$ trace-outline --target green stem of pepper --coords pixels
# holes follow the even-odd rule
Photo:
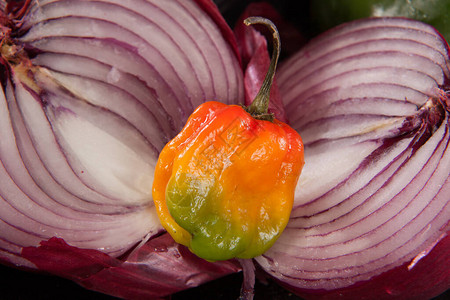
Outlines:
[[[263,120],[273,121],[274,117],[272,113],[268,113],[268,109],[270,98],[270,91],[273,81],[280,52],[280,37],[277,29],[273,22],[265,18],[261,17],[250,17],[244,20],[244,24],[248,26],[255,24],[260,24],[264,25],[269,28],[272,34],[273,38],[273,50],[270,65],[264,80],[260,89],[258,93],[253,101],[250,106],[247,107],[247,112],[251,114],[254,118],[258,119]]]

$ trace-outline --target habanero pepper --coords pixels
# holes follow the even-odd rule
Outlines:
[[[160,154],[155,171],[153,186],[153,198],[161,223],[175,241],[186,246],[199,257],[212,261],[234,258],[252,258],[260,255],[270,248],[285,228],[292,209],[295,189],[304,163],[304,150],[301,138],[297,132],[286,124],[275,119],[272,114],[268,114],[269,95],[280,51],[278,32],[271,21],[258,17],[251,17],[244,21],[247,26],[256,23],[267,25],[272,31],[274,38],[274,48],[270,66],[260,90],[252,104],[248,108],[211,101],[200,105],[191,115],[182,131],[166,145]]]

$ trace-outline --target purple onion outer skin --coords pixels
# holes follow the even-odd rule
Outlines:
[[[432,28],[420,22],[404,19],[364,19],[342,25],[318,37],[279,67],[278,82],[290,125],[300,133],[305,144],[305,165],[297,187],[293,212],[286,229],[275,245],[256,261],[281,284],[308,299],[427,299],[446,291],[450,286],[450,236],[450,138],[449,111],[450,67],[448,43]]]

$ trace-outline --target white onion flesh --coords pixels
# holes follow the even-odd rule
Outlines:
[[[280,67],[277,79],[290,123],[301,135],[305,143],[305,164],[296,191],[294,208],[287,228],[275,245],[256,261],[270,274],[292,287],[303,289],[330,290],[347,287],[409,262],[411,268],[440,240],[448,234],[450,215],[450,164],[448,95],[450,68],[448,45],[433,28],[421,23],[404,19],[370,19],[349,24],[336,28],[314,40]]]
[[[151,194],[154,167],[160,150],[182,127],[192,110],[206,100],[217,100],[227,103],[242,103],[244,99],[242,71],[235,54],[215,23],[194,1],[125,1],[121,0],[87,1],[35,0],[22,21],[15,42],[30,50],[33,76],[32,81],[19,66],[12,66],[12,73],[0,96],[0,253],[0,259],[19,266],[33,266],[19,256],[23,247],[38,246],[41,241],[57,236],[75,247],[99,250],[114,256],[122,254],[144,238],[161,232],[162,228],[154,210]]]

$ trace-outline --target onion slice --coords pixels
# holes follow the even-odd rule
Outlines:
[[[412,285],[409,277],[424,281],[430,268],[421,267],[422,273],[412,272],[421,259],[435,260],[432,270],[439,278],[418,289],[413,286],[403,286],[403,291],[410,297],[431,297],[443,292],[450,286],[450,254],[445,247],[437,247],[440,251],[431,251],[435,246],[448,239],[450,215],[450,144],[448,99],[450,66],[448,45],[434,29],[420,22],[397,18],[377,18],[357,21],[340,26],[318,37],[280,67],[278,81],[290,124],[301,134],[305,145],[305,165],[297,187],[293,212],[287,228],[275,245],[256,260],[267,272],[292,289],[318,295],[344,295],[351,300],[361,290],[353,289],[393,269]],[[391,296],[400,290],[393,282],[377,281],[379,285],[371,286],[369,299],[381,299]],[[351,286],[354,293],[340,293]]]
[[[133,248],[146,237],[151,238],[163,231],[156,215],[151,195],[154,168],[159,151],[182,127],[193,109],[202,102],[212,100],[238,104],[244,102],[244,88],[241,67],[233,44],[223,36],[225,23],[213,20],[209,15],[219,15],[209,1],[180,1],[108,0],[88,1],[40,0],[22,2],[24,14],[10,13],[22,17],[7,30],[2,48],[2,90],[0,100],[0,261],[11,265],[45,269],[46,265],[30,253],[44,241],[57,237],[73,249],[87,249],[104,255],[117,264],[126,262],[115,259]],[[194,265],[180,280],[185,282],[169,289],[170,293],[236,269],[228,267],[189,283],[189,278],[196,272]],[[77,265],[85,277],[92,275],[87,254],[86,261]],[[17,2],[6,5],[2,0],[2,6],[6,11],[13,4],[17,13]],[[77,255],[74,250],[63,255],[67,259]],[[56,264],[60,256],[47,260]],[[192,257],[179,260],[189,263]],[[129,264],[146,263],[136,260]],[[60,276],[71,276],[59,271]],[[179,265],[172,268],[175,273]],[[212,264],[204,269],[214,268]]]

